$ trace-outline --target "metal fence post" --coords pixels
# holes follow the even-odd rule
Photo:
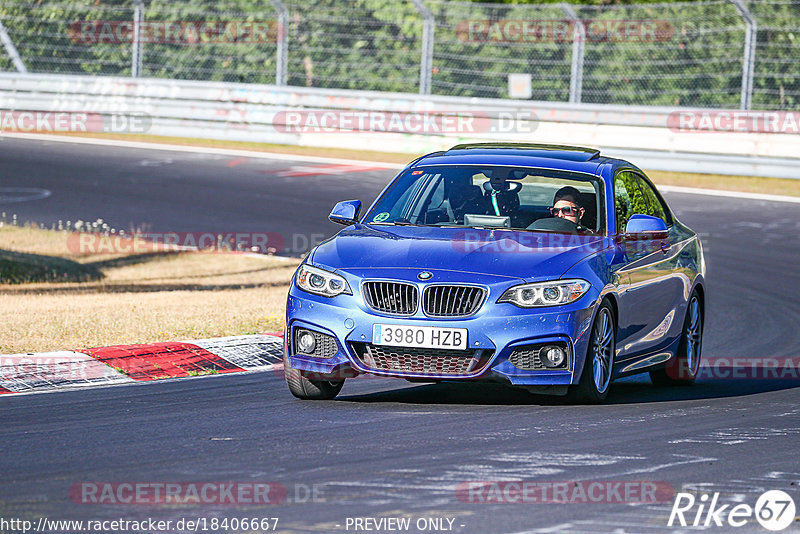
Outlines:
[[[13,63],[17,71],[21,73],[28,73],[27,69],[18,52],[13,42],[7,32],[5,27],[0,20],[0,40],[5,48]]]
[[[573,33],[569,98],[569,103],[580,103],[582,96],[582,85],[584,62],[585,26],[574,10],[571,5],[562,3],[560,6],[562,10],[569,19],[575,26]]]
[[[142,58],[141,25],[143,21],[144,13],[144,5],[143,0],[134,0],[133,27],[132,59],[131,68],[131,76],[137,78],[141,76]]]
[[[289,12],[281,0],[270,0],[278,16],[277,42],[276,55],[276,85],[281,86],[287,85],[288,75],[288,30]]]
[[[418,12],[423,18],[423,28],[421,48],[422,48],[420,66],[420,79],[419,90],[420,94],[431,94],[432,71],[433,55],[435,20],[433,14],[424,4],[422,0],[411,0]]]
[[[743,67],[741,89],[741,99],[740,108],[743,110],[749,110],[752,104],[753,82],[757,40],[757,22],[748,9],[742,0],[731,0],[745,22],[746,26],[743,61]]]

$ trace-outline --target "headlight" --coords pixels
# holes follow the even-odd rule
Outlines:
[[[296,286],[305,291],[315,294],[328,297],[336,296],[343,293],[348,294],[352,294],[348,284],[344,278],[336,274],[314,267],[304,264],[300,268],[297,274],[296,281]]]
[[[588,281],[577,279],[530,283],[515,286],[507,290],[499,299],[497,303],[508,302],[520,307],[527,308],[562,305],[574,302],[587,292],[590,286]]]

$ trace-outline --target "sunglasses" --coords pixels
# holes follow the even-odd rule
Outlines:
[[[566,216],[578,216],[580,209],[579,207],[565,206],[567,207],[551,207],[550,211],[553,216],[558,216],[559,212],[563,213]]]

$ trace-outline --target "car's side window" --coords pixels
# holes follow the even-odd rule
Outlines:
[[[614,183],[615,195],[615,211],[617,232],[621,233],[624,232],[629,218],[635,214],[649,214],[648,206],[644,196],[639,186],[640,178],[634,173],[630,171],[621,171],[616,174]]]
[[[668,212],[651,185],[646,181],[640,177],[637,176],[640,187],[648,204],[648,210],[646,214],[660,218],[667,224],[671,224],[671,220],[668,215]]]

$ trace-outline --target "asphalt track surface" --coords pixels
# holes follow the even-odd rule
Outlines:
[[[800,506],[800,382],[786,379],[757,380],[708,376],[689,388],[655,389],[645,377],[616,382],[605,406],[571,406],[558,400],[497,387],[462,385],[422,385],[383,379],[350,379],[335,402],[302,402],[291,397],[279,372],[266,372],[0,398],[0,517],[67,519],[279,517],[278,532],[346,532],[347,517],[410,517],[414,521],[437,516],[453,519],[452,532],[652,532],[697,530],[666,527],[673,500],[652,504],[490,504],[459,501],[454,488],[465,481],[661,481],[679,491],[720,492],[720,503],[754,503],[763,490],[784,489]],[[45,188],[52,193],[45,199],[0,203],[0,209],[37,222],[101,218],[118,227],[147,224],[155,231],[268,231],[329,234],[337,229],[325,219],[335,200],[355,197],[369,202],[391,176],[391,171],[281,178],[274,174],[294,165],[287,161],[249,160],[230,166],[230,157],[4,139],[0,144],[0,188]],[[708,297],[704,357],[796,357],[800,339],[799,205],[671,193],[666,198],[680,219],[703,235],[708,263]],[[279,482],[287,488],[288,501],[271,506],[86,505],[70,501],[69,486],[86,481],[133,482]],[[752,520],[742,528],[710,527],[709,532],[768,532]],[[314,487],[318,497],[306,500],[307,489]],[[800,530],[798,521],[785,532]]]

